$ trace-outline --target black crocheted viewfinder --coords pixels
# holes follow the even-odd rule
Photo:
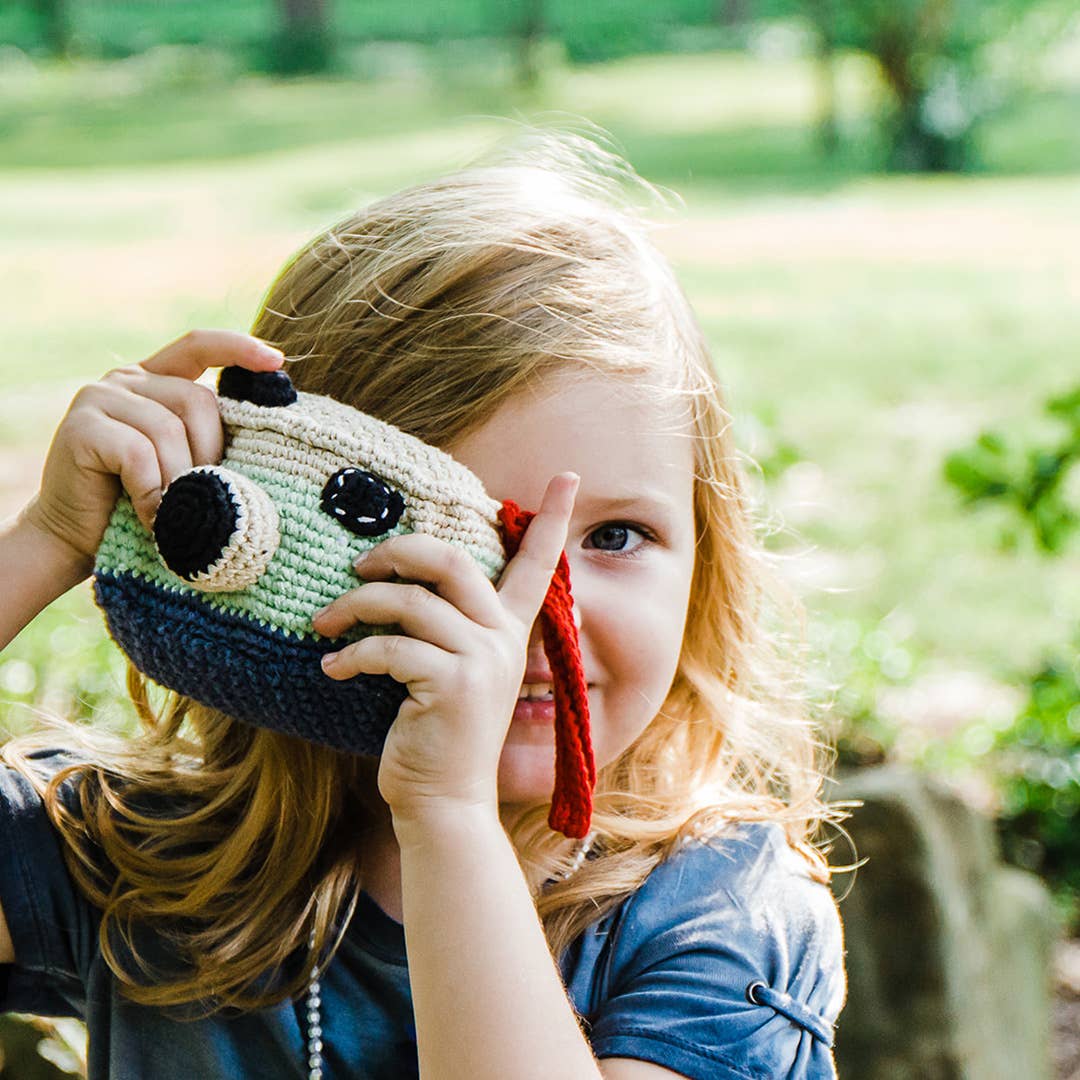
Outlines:
[[[288,406],[297,402],[297,393],[288,376],[283,370],[264,372],[255,372],[240,367],[230,366],[222,369],[218,381],[218,392],[220,396],[268,407]]]
[[[322,510],[350,531],[359,536],[376,536],[388,532],[397,524],[405,508],[403,497],[376,475],[366,471],[350,467],[338,470],[329,479],[323,489],[321,503]]]

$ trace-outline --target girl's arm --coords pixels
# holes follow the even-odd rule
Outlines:
[[[477,809],[415,823],[394,822],[401,853],[402,904],[421,1076],[425,1080],[507,1080],[601,1080],[603,1075],[582,1031],[551,954],[527,884],[512,845],[497,815]]]
[[[53,601],[89,576],[93,566],[93,560],[77,552],[51,533],[34,526],[27,515],[29,505],[15,518],[0,527],[0,650],[4,649],[36,615]]]

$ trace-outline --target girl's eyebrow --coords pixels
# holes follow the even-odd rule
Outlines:
[[[643,491],[617,496],[587,496],[574,502],[576,506],[587,507],[596,507],[600,506],[614,510],[623,510],[640,507],[645,507],[664,515],[671,515],[674,505],[669,497],[659,492]]]

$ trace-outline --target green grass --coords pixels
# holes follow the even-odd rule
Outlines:
[[[942,458],[986,427],[1036,427],[1039,402],[1075,381],[1080,351],[1080,235],[1078,101],[1075,87],[1017,103],[987,126],[982,136],[983,172],[967,178],[884,177],[868,172],[874,147],[860,140],[833,161],[822,160],[810,131],[816,108],[812,72],[802,61],[760,61],[728,54],[638,59],[578,70],[555,65],[532,97],[511,91],[493,52],[483,69],[468,64],[370,81],[233,79],[204,56],[188,64],[159,54],[120,66],[75,65],[0,76],[0,283],[6,339],[0,358],[0,508],[8,513],[33,486],[50,436],[76,386],[120,363],[136,361],[194,325],[247,326],[278,266],[313,232],[374,195],[463,164],[521,118],[572,113],[605,126],[647,179],[674,188],[686,201],[659,233],[714,344],[744,451],[765,458],[774,440],[791,442],[803,460],[767,491],[775,520],[788,526],[769,541],[776,551],[814,550],[802,561],[810,610],[852,650],[868,632],[885,676],[901,681],[934,667],[973,670],[1015,681],[1080,621],[1080,588],[1074,555],[1054,561],[999,551],[1000,515],[967,513],[941,478]],[[43,615],[0,659],[0,699],[37,700],[45,683],[82,678],[80,665],[51,664],[57,620],[97,618],[85,590],[78,590]],[[879,91],[864,60],[848,56],[841,69],[847,131],[865,132]],[[27,668],[37,686],[16,693]],[[95,683],[78,692],[95,701]]]
[[[966,513],[941,479],[941,459],[988,427],[1036,431],[1043,399],[1076,383],[1080,327],[1074,288],[1080,266],[1073,231],[1062,223],[1079,219],[1080,197],[1072,181],[875,180],[813,201],[744,202],[711,220],[699,259],[683,259],[682,270],[731,387],[737,413],[774,410],[778,430],[820,471],[822,479],[806,496],[820,506],[792,507],[792,520],[804,538],[851,567],[851,577],[828,582],[844,591],[812,600],[820,611],[865,622],[892,612],[911,616],[915,629],[907,645],[921,659],[1012,679],[1080,623],[1080,586],[1073,558],[1047,561],[1026,550],[1017,555],[997,551],[1001,512]],[[725,217],[738,257],[711,258],[725,243]]]

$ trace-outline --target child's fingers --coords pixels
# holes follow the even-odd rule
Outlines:
[[[540,508],[526,529],[517,553],[508,563],[496,589],[506,606],[530,629],[543,603],[566,542],[567,532],[580,479],[575,473],[564,473],[550,479]]]
[[[145,370],[158,374],[178,376],[194,381],[210,367],[229,366],[240,366],[254,370],[274,370],[283,362],[283,355],[280,351],[250,335],[235,331],[215,329],[197,329],[189,332],[140,363]]]
[[[463,549],[432,535],[421,533],[410,533],[394,536],[380,542],[354,563],[357,574],[366,581],[390,577],[431,587],[435,595],[442,598],[472,621],[491,628],[498,627],[502,621],[502,609],[494,589],[473,558]],[[329,605],[330,610],[349,603],[347,596]],[[414,599],[423,599],[414,593]]]
[[[216,396],[210,388],[180,377],[152,374],[139,365],[131,365],[108,373],[101,382],[114,383],[129,393],[122,397],[140,397],[156,401],[180,419],[185,430],[192,465],[220,463],[224,450],[224,434]],[[153,432],[140,425],[140,430],[152,436]],[[118,420],[123,418],[111,412]]]
[[[85,390],[84,394],[100,413],[139,432],[149,440],[158,460],[160,476],[166,485],[178,476],[190,470],[193,464],[186,426],[183,420],[168,408],[156,400],[122,390],[115,386],[99,385]]]
[[[462,612],[450,602],[422,585],[409,583],[369,582],[345,594],[313,618],[313,627],[321,634],[328,637],[338,636],[357,623],[372,625],[396,624],[408,636],[425,641],[451,653],[460,652],[466,646],[469,624],[462,616]]]
[[[98,471],[116,475],[130,497],[137,515],[147,529],[152,529],[156,509],[160,502],[163,485],[158,453],[154,443],[138,429],[102,413],[87,420],[86,442],[91,460],[82,463]]]
[[[412,693],[417,693],[410,684],[448,683],[452,678],[455,659],[450,653],[427,642],[406,636],[384,635],[372,635],[347,645],[337,653],[326,654],[320,662],[324,673],[337,680],[350,678],[357,674],[387,674],[396,681],[410,687]]]

